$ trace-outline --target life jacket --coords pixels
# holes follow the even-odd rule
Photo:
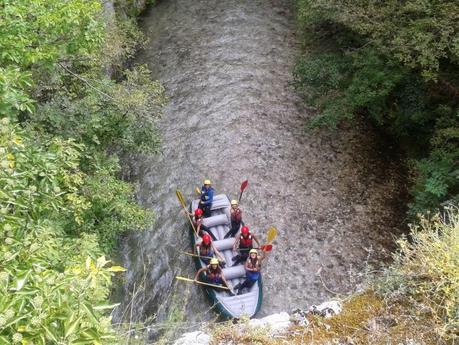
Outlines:
[[[201,225],[203,220],[202,217],[196,218],[195,216],[194,218],[194,225],[197,227],[200,223]]]
[[[203,225],[203,219],[202,217],[196,218],[195,216],[194,221],[194,225],[195,229],[200,229],[199,233],[199,236],[203,237],[202,236],[204,235],[203,230],[205,227]]]
[[[244,237],[241,233],[240,238],[240,245],[238,246],[245,248],[251,248],[253,244],[252,235],[249,233],[247,237],[248,238],[244,238]]]
[[[212,250],[211,244],[208,245],[208,246],[203,243],[202,242],[199,246],[200,250],[200,255],[203,256],[212,256],[213,253]]]
[[[236,210],[231,209],[231,221],[233,222],[240,223],[242,219],[242,212],[239,208]]]
[[[260,272],[261,268],[260,260],[257,258],[254,263],[250,257],[247,260],[247,266],[252,269],[254,268],[258,268],[258,271],[254,272],[252,271],[246,271],[246,276],[249,281],[254,282],[258,280],[260,276]]]
[[[210,281],[215,282],[219,282],[221,279],[222,275],[222,271],[220,267],[217,267],[214,271],[209,265],[207,272],[207,279]]]
[[[261,264],[258,258],[257,258],[254,263],[253,260],[249,257],[247,260],[247,266],[252,269],[257,268],[260,270],[261,268]]]

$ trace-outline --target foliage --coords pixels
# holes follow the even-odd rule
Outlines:
[[[441,203],[458,199],[456,174],[459,151],[455,135],[459,121],[457,114],[459,109],[458,93],[459,85],[458,65],[459,61],[459,23],[455,15],[459,10],[459,4],[453,1],[431,2],[412,0],[402,2],[395,0],[378,3],[367,1],[344,2],[333,0],[297,0],[298,19],[303,32],[308,53],[299,60],[294,71],[294,84],[307,101],[319,110],[318,115],[309,123],[309,127],[324,126],[335,128],[343,121],[351,121],[357,116],[363,116],[387,132],[400,142],[413,160],[413,201],[410,205],[410,214],[437,208]]]
[[[453,204],[457,205],[459,201],[459,182],[458,175],[459,171],[457,165],[459,158],[458,142],[459,136],[459,129],[456,127],[449,127],[446,121],[443,120],[444,128],[438,128],[431,140],[431,151],[428,157],[414,162],[415,170],[414,200],[410,207],[413,214],[422,212],[426,209],[432,208],[432,205],[438,205],[445,200],[449,200],[444,204]]]
[[[7,114],[12,112],[25,111],[32,112],[33,108],[33,100],[28,95],[26,90],[31,86],[30,75],[31,74],[23,73],[17,68],[6,68],[0,67],[0,114]]]
[[[101,247],[107,253],[117,245],[120,234],[129,231],[141,230],[147,228],[153,221],[152,213],[149,211],[138,206],[133,199],[133,186],[116,178],[114,174],[117,170],[112,171],[104,169],[99,171],[96,175],[88,177],[85,184],[82,188],[82,194],[91,206],[83,211],[82,217],[83,221],[79,228],[74,222],[69,222],[65,227],[71,231],[92,233],[96,234]]]
[[[88,195],[95,198],[89,191],[84,195],[81,191],[95,185],[78,167],[83,146],[72,141],[55,138],[39,142],[31,132],[26,132],[3,117],[0,133],[0,205],[0,235],[1,239],[0,254],[0,338],[4,343],[41,344],[55,343],[104,344],[112,343],[116,340],[110,325],[110,319],[104,316],[104,311],[113,308],[105,303],[109,293],[112,273],[125,270],[117,266],[108,267],[99,244],[101,231],[96,231],[97,235],[85,234],[69,237],[64,230],[64,225],[71,219],[75,228],[81,227],[84,232],[87,215],[94,207]],[[123,189],[115,191],[120,194],[115,201],[105,199],[105,204],[112,207],[128,207],[119,216],[121,222],[135,224],[137,220],[131,219],[142,211],[125,200],[131,191],[126,183]],[[95,190],[99,197],[107,196],[106,192]]]
[[[98,1],[90,0],[75,0],[63,2],[56,0],[2,0],[3,10],[0,25],[0,45],[2,53],[0,57],[0,65],[15,65],[23,69],[36,65],[50,65],[58,58],[68,55],[88,56],[101,43],[101,22],[97,19],[102,8]]]
[[[134,152],[152,152],[158,145],[158,137],[156,133],[155,114],[159,114],[165,102],[164,89],[159,82],[151,80],[149,71],[143,66],[139,66],[133,69],[125,71],[125,78],[122,82],[118,83],[106,78],[99,80],[97,92],[85,84],[79,85],[80,89],[78,94],[63,92],[57,94],[49,101],[39,106],[37,111],[29,122],[37,131],[50,133],[77,140],[97,149],[103,151],[107,149]]]
[[[86,144],[88,148],[96,146],[100,152],[108,148],[133,152],[152,152],[158,145],[155,122],[165,102],[164,89],[157,81],[152,81],[146,67],[138,66],[119,75],[121,82],[117,83],[106,76],[106,70],[111,63],[119,69],[126,58],[131,57],[143,38],[131,19],[109,22],[105,28],[100,2],[95,0],[49,1],[25,1],[5,2],[5,16],[0,25],[0,65],[4,66],[0,71],[0,115],[18,115],[36,130],[73,139]],[[39,101],[37,113],[33,105]],[[34,9],[32,14],[27,11]]]
[[[43,81],[57,71],[55,62],[76,56],[80,59],[89,59],[100,45],[103,38],[103,25],[100,19],[101,7],[100,2],[95,0],[74,0],[70,1],[48,0],[2,0],[2,16],[0,22],[0,63],[2,67],[0,80],[4,79],[13,81],[12,84],[4,86],[2,93],[8,92],[10,97],[0,103],[0,114],[6,115],[10,109],[24,110],[24,108],[30,111],[31,98],[25,96],[37,80],[31,76],[36,69],[42,70]],[[7,77],[13,73],[19,81]]]
[[[108,304],[112,275],[125,269],[111,265],[105,257],[115,246],[121,232],[146,228],[152,222],[152,214],[134,203],[134,186],[117,178],[120,169],[116,153],[154,151],[159,143],[155,123],[165,102],[163,87],[152,79],[145,66],[137,66],[123,73],[118,73],[126,59],[131,56],[143,38],[133,21],[116,19],[110,32],[99,0],[16,0],[3,0],[1,4],[0,25],[0,293],[0,343],[43,344],[115,344],[119,340],[106,313],[116,306]],[[106,76],[111,64],[117,69],[118,83]]]
[[[399,250],[394,256],[394,262],[377,284],[378,291],[388,300],[405,299],[415,301],[414,309],[423,310],[432,316],[433,320],[432,324],[436,325],[435,331],[444,339],[457,340],[459,330],[459,213],[457,208],[448,208],[443,216],[437,214],[429,218],[421,218],[418,225],[412,226],[410,240],[403,238],[398,241]]]
[[[107,26],[106,30],[110,36],[110,40],[105,40],[102,46],[102,53],[98,57],[99,63],[103,66],[111,66],[112,69],[121,70],[125,61],[133,56],[139,48],[143,48],[147,40],[144,34],[137,26],[135,19],[129,18],[124,18],[124,16],[118,15],[116,20],[111,21]]]
[[[347,2],[336,0],[298,0],[300,22],[306,27],[319,30],[327,24],[334,26],[334,33],[338,32],[342,36],[360,37],[357,43],[363,43],[375,48],[384,55],[393,58],[402,64],[410,68],[419,69],[426,78],[437,79],[442,60],[449,60],[457,63],[459,58],[459,42],[457,38],[459,33],[459,25],[456,15],[459,11],[459,4],[455,1],[435,1],[413,0],[406,1],[392,0],[381,2],[362,0]]]

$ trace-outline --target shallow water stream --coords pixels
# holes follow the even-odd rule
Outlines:
[[[361,280],[362,267],[368,262],[375,263],[388,258],[393,236],[401,227],[404,211],[398,199],[403,198],[403,180],[399,161],[393,156],[387,158],[389,149],[372,129],[359,124],[333,132],[325,131],[306,132],[303,126],[312,113],[303,104],[290,85],[292,68],[299,48],[291,2],[278,0],[163,0],[146,14],[142,21],[150,42],[137,61],[147,63],[166,88],[170,101],[160,122],[163,144],[161,154],[149,157],[138,157],[131,162],[132,173],[140,182],[139,201],[156,212],[157,220],[153,229],[143,233],[130,235],[124,240],[123,251],[124,264],[128,269],[123,303],[117,312],[117,318],[136,320],[151,318],[164,319],[172,305],[184,309],[191,328],[193,321],[214,316],[212,312],[200,313],[210,307],[199,288],[174,281],[174,274],[192,276],[192,260],[179,252],[190,247],[186,223],[174,193],[179,188],[190,200],[194,189],[205,177],[213,180],[216,191],[236,197],[241,182],[248,178],[249,184],[242,201],[245,222],[262,238],[268,227],[274,225],[280,230],[273,251],[264,266],[264,300],[260,316],[320,302],[333,296],[332,291],[346,293],[353,290]]]

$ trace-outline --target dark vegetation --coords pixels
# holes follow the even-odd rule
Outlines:
[[[165,101],[162,85],[151,80],[147,69],[140,65],[124,72],[122,65],[144,41],[134,22],[127,14],[131,7],[104,8],[98,0],[0,0],[0,7],[0,224],[0,344],[102,344],[119,343],[107,314],[115,307],[108,303],[112,275],[125,269],[113,265],[105,258],[116,245],[120,233],[129,230],[143,229],[152,223],[152,214],[138,206],[134,199],[134,186],[119,179],[118,155],[124,152],[146,152],[156,150],[158,141],[154,123]]]
[[[297,0],[298,19],[305,48],[305,53],[296,66],[294,73],[296,86],[303,94],[307,102],[318,108],[319,114],[309,123],[309,127],[324,126],[335,128],[341,123],[352,121],[359,117],[363,117],[392,136],[406,153],[410,161],[412,202],[408,205],[411,216],[458,201],[459,181],[459,146],[459,3],[455,1],[392,0],[380,1]]]
[[[370,343],[381,344],[385,343],[454,344],[459,337],[459,234],[458,217],[459,165],[459,1],[392,0],[380,1],[297,0],[298,20],[305,50],[294,70],[295,86],[304,95],[305,101],[317,108],[319,114],[307,125],[310,129],[319,126],[326,126],[337,129],[341,123],[361,120],[368,121],[391,137],[405,154],[409,162],[411,199],[409,210],[411,218],[417,225],[412,226],[409,237],[398,240],[399,248],[390,267],[370,279],[370,287],[365,296],[367,306],[358,306],[359,296],[353,296],[347,307],[353,309],[352,314],[364,313],[374,306],[372,314],[355,324],[352,317],[339,317],[332,322],[337,328],[314,333],[307,329],[308,336],[319,337],[318,345],[332,339],[365,344]],[[375,318],[391,319],[391,325],[378,326]]]

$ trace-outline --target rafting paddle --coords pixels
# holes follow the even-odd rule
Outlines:
[[[271,244],[271,243],[275,238],[276,237],[278,232],[276,228],[272,226],[268,229],[267,234],[267,244]]]
[[[240,189],[239,202],[241,201],[242,195],[245,189],[247,188],[248,184],[248,180],[246,180],[242,182]]]
[[[278,233],[276,228],[274,227],[270,227],[267,232],[267,242],[266,244],[261,246],[261,250],[265,252],[270,252],[272,249],[272,241],[274,240]]]
[[[259,249],[263,251],[271,251],[273,246],[271,245],[273,244],[265,244],[267,245],[262,245],[261,247],[247,248],[243,248],[238,250],[241,251],[250,251],[252,249]]]
[[[180,251],[180,253],[191,256],[195,257],[204,258],[211,259],[214,257],[207,256],[203,256],[192,253],[184,252],[185,251]]]
[[[187,218],[188,218],[193,230],[197,237],[199,237],[189,213],[186,208],[186,203],[182,193],[178,190],[176,190],[176,195],[186,214]]]
[[[212,287],[223,289],[231,291],[232,290],[227,287],[219,285],[207,283],[196,280],[191,279],[189,278],[178,276],[174,277],[178,280],[195,283]]]

